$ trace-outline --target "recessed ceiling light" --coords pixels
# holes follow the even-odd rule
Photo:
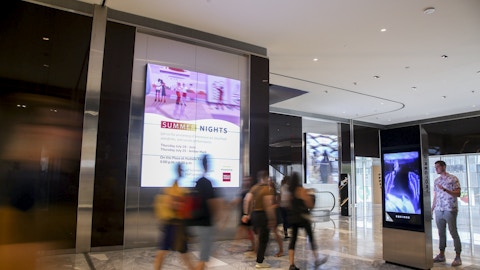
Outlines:
[[[448,97],[446,96],[442,96],[442,98],[446,99]]]
[[[424,10],[424,14],[429,15],[434,13],[435,12],[435,8],[433,7],[429,7],[425,9]]]
[[[388,31],[387,30],[386,28],[383,28],[379,31],[384,32]]]
[[[410,88],[412,88],[412,90],[416,90],[417,88],[418,87],[414,86]]]
[[[51,40],[47,37],[46,37],[41,38],[45,41],[48,41]]]
[[[318,58],[314,58],[313,61],[318,61]]]
[[[378,79],[381,77],[377,75],[376,75],[372,77]]]
[[[445,55],[440,56],[445,59],[445,58],[449,58],[447,57],[449,56]]]

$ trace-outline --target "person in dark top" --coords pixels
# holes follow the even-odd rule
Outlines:
[[[189,222],[194,234],[198,237],[200,248],[199,262],[195,267],[196,270],[203,270],[206,264],[209,260],[214,237],[214,221],[218,218],[220,207],[220,199],[212,185],[212,183],[206,176],[209,169],[209,155],[203,155],[201,159],[202,165],[204,172],[203,176],[197,180],[194,190],[199,199],[200,214]]]
[[[332,170],[332,166],[329,159],[328,155],[326,151],[324,151],[322,160],[319,163],[319,167],[320,173],[321,183],[329,183],[329,177],[331,176]]]
[[[251,249],[247,251],[249,255],[256,251],[255,239],[253,233],[252,227],[251,225],[251,221],[249,220],[245,222],[242,220],[243,212],[243,201],[252,186],[253,179],[249,176],[243,177],[242,186],[242,190],[240,195],[235,199],[231,201],[230,206],[233,207],[239,207],[240,218],[240,222],[237,229],[235,236],[234,241],[235,242],[240,239],[247,238],[251,241]],[[229,249],[232,251],[235,249],[231,248]]]
[[[315,260],[315,266],[321,265],[316,251],[317,247],[313,234],[312,226],[309,217],[309,209],[314,208],[314,198],[310,195],[306,189],[301,186],[301,181],[300,176],[297,172],[293,172],[290,178],[288,178],[289,182],[287,183],[291,194],[291,206],[288,217],[292,229],[292,233],[288,249],[290,266],[289,270],[299,270],[294,263],[295,247],[299,228],[304,228],[307,234]]]

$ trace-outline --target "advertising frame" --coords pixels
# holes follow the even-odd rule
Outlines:
[[[408,147],[395,147],[382,149],[381,157],[382,177],[382,219],[383,227],[388,228],[405,230],[421,232],[425,232],[425,221],[424,223],[425,210],[423,206],[424,202],[423,185],[422,152],[419,146]]]

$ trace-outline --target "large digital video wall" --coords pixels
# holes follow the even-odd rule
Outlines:
[[[183,69],[149,63],[146,67],[145,106],[143,134],[143,146],[141,172],[141,187],[161,187],[170,186],[176,177],[175,164],[180,163],[184,165],[185,174],[180,184],[184,186],[193,186],[195,182],[204,172],[199,160],[203,154],[209,154],[210,160],[209,177],[215,187],[238,187],[240,175],[240,120],[241,84],[239,80]]]

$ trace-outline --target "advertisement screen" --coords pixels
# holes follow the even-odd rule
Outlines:
[[[177,176],[175,164],[182,163],[184,170],[184,179],[178,183],[182,186],[194,186],[196,180],[204,174],[200,160],[203,155],[208,154],[210,167],[207,173],[210,180],[215,187],[239,187],[240,173],[240,81],[233,79],[176,68],[153,64],[147,64],[146,69],[145,105],[143,129],[143,141],[141,181],[141,187],[169,187]]]
[[[422,208],[423,202],[422,198],[421,167],[420,155],[419,151],[407,151],[403,152],[383,153],[382,157],[383,173],[384,225],[386,227],[414,230],[423,230],[423,217]]]
[[[306,183],[311,184],[329,184],[338,183],[338,137],[334,135],[328,135],[313,133],[305,133],[305,167]]]

